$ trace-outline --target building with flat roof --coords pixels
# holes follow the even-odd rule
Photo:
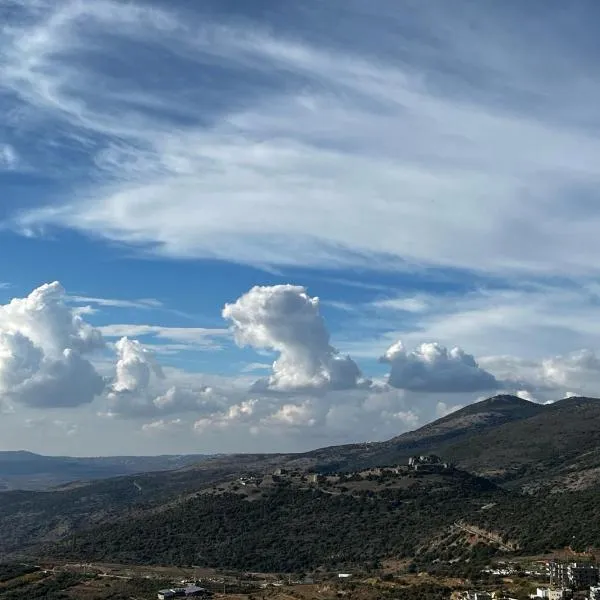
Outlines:
[[[580,563],[574,562],[568,563],[553,561],[548,564],[548,572],[551,584],[576,590],[580,590],[594,586],[599,582],[599,571],[597,566],[592,563]]]
[[[186,598],[202,596],[208,594],[207,590],[198,586],[192,585],[193,586],[181,587],[176,587],[167,589],[159,590],[157,594],[158,600],[169,600],[173,598]]]

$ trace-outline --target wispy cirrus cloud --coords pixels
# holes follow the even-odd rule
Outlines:
[[[78,303],[90,304],[105,307],[147,309],[160,308],[164,305],[159,300],[153,299],[144,299],[132,300],[94,297],[74,295],[68,297],[69,300]]]
[[[560,59],[556,65],[574,86],[559,85],[532,57],[524,61],[515,49],[523,46],[534,23],[523,17],[509,34],[498,28],[470,3],[471,18],[481,26],[476,33],[440,4],[438,12],[412,3],[404,16],[402,43],[395,50],[390,37],[368,29],[350,51],[335,37],[328,43],[306,30],[285,28],[276,36],[259,27],[245,27],[208,15],[103,0],[92,5],[79,2],[41,3],[16,25],[9,26],[3,50],[8,59],[2,66],[4,86],[47,120],[87,139],[94,182],[63,202],[30,211],[16,218],[17,227],[31,232],[48,225],[68,227],[175,257],[215,258],[264,265],[354,265],[386,267],[410,264],[432,264],[495,272],[596,273],[598,215],[585,199],[598,187],[600,144],[592,132],[596,117],[589,108],[600,93],[590,64],[580,60],[577,73],[569,73]],[[128,61],[149,59],[148,48],[161,74],[160,84]],[[349,28],[365,27],[364,10],[347,4]],[[540,42],[551,56],[563,56],[562,38],[544,37]],[[373,26],[395,19],[386,4],[368,15]],[[564,114],[564,103],[570,101],[579,107],[579,121]],[[588,93],[588,110],[575,91]],[[448,52],[461,62],[448,63]],[[567,48],[573,58],[581,48]],[[499,21],[508,16],[497,8]],[[325,19],[331,9],[321,7]]]
[[[188,345],[211,347],[215,348],[216,340],[230,335],[229,329],[223,328],[177,327],[156,325],[140,324],[120,324],[117,323],[98,327],[98,329],[106,338],[137,337],[147,337],[159,340],[166,340],[178,342]]]

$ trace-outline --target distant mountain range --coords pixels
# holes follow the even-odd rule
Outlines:
[[[9,491],[0,494],[0,552],[22,552],[108,560],[187,563],[261,569],[312,568],[321,564],[336,568],[363,555],[374,561],[388,557],[416,557],[440,565],[439,556],[463,560],[472,567],[476,561],[508,547],[524,552],[541,552],[575,543],[579,549],[600,545],[600,469],[600,399],[570,398],[543,406],[513,396],[501,395],[470,405],[413,431],[384,442],[329,447],[299,454],[258,454],[141,458],[85,459],[54,459],[21,453],[0,455],[0,474],[5,467],[24,479],[29,473],[58,472],[65,465],[71,478],[103,477],[113,468],[124,476],[69,485],[49,492]],[[457,468],[440,475],[405,471],[397,477],[374,475],[357,483],[352,473],[375,467],[404,466],[412,455],[436,454]],[[272,483],[275,468],[319,473],[323,481],[334,472],[350,474],[350,484],[340,483],[328,488],[305,477],[294,483]],[[471,540],[461,539],[476,526],[487,532],[474,547]],[[266,487],[239,483],[240,476],[270,482]],[[365,550],[365,540],[377,531],[390,533],[381,536]],[[323,536],[325,531],[341,549],[338,553]],[[128,469],[147,471],[132,476]],[[149,472],[165,466],[174,470]],[[458,523],[471,524],[464,531]]]
[[[198,462],[207,457],[203,455],[175,455],[153,456],[94,457],[88,458],[60,457],[44,456],[25,451],[0,451],[0,491],[19,489],[24,490],[40,490],[77,481],[84,481],[102,479],[142,472],[164,471],[181,468]]]

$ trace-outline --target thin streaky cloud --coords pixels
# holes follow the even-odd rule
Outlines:
[[[163,303],[155,299],[143,299],[131,300],[82,296],[74,295],[76,296],[69,296],[68,300],[77,303],[86,303],[93,304],[105,307],[124,308],[149,309],[163,308]]]
[[[15,227],[28,232],[54,224],[137,246],[164,256],[207,258],[262,265],[405,267],[409,265],[435,265],[498,273],[596,273],[599,242],[594,234],[600,217],[572,198],[597,187],[600,143],[590,129],[561,118],[565,84],[557,88],[555,78],[534,73],[536,84],[549,104],[542,116],[531,104],[503,105],[488,94],[471,93],[468,84],[445,92],[440,72],[423,58],[423,42],[414,39],[428,25],[439,33],[441,48],[427,47],[425,55],[442,59],[444,44],[469,61],[454,83],[461,83],[470,70],[505,75],[510,92],[526,94],[535,65],[523,64],[497,31],[487,42],[452,19],[463,46],[457,47],[443,18],[426,9],[410,8],[416,31],[403,40],[402,55],[414,50],[417,62],[398,61],[391,47],[375,54],[362,51],[359,44],[350,52],[305,39],[187,17],[166,10],[104,1],[93,4],[68,3],[6,37],[5,86],[39,110],[87,136],[105,136],[109,141],[93,158],[102,163],[99,181],[62,203],[27,211],[16,219]],[[143,43],[176,55],[180,69],[201,76],[209,65],[228,77],[242,68],[250,81],[246,104],[221,107],[206,126],[192,103],[178,103],[178,111],[188,110],[186,126],[172,113],[156,117],[158,112],[126,96],[140,91],[114,80],[97,59],[116,60],[115,52],[138,51]],[[146,90],[157,106],[168,107],[175,103],[174,90],[165,85]],[[185,98],[200,98],[206,87],[191,85]],[[255,84],[262,77],[273,77],[274,87]],[[600,97],[597,85],[589,85],[590,98]],[[95,46],[87,49],[88,31],[94,32]],[[118,45],[107,43],[107,33],[118,36]],[[512,37],[528,33],[525,24]],[[574,83],[587,73],[572,74]],[[493,82],[482,81],[493,92]]]

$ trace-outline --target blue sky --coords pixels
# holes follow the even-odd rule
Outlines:
[[[0,0],[0,247],[4,254],[0,303],[22,299],[0,319],[5,347],[0,353],[1,435],[6,448],[70,454],[298,450],[324,444],[390,437],[496,391],[512,391],[541,402],[577,393],[595,394],[600,378],[598,303],[600,143],[598,139],[600,87],[596,66],[600,50],[595,26],[600,14],[597,2],[393,1],[259,1],[153,2]],[[84,325],[95,327],[104,344],[77,347]],[[61,287],[29,297],[41,285],[58,280]],[[89,362],[104,384],[83,378]],[[123,335],[144,345],[114,346]],[[52,402],[64,392],[71,400]]]

